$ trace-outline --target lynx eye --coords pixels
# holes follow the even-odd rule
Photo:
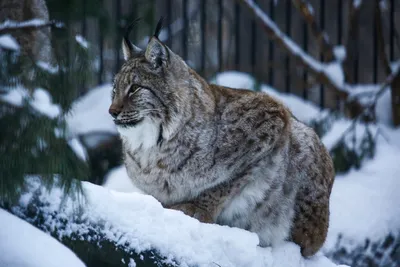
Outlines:
[[[141,88],[142,87],[137,86],[133,86],[135,85],[131,86],[128,92],[128,97],[130,98],[136,94]]]

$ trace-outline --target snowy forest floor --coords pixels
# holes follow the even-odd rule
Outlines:
[[[376,126],[382,134],[377,136],[375,158],[363,160],[360,170],[352,169],[346,173],[337,175],[332,192],[330,226],[327,240],[321,252],[311,259],[302,259],[298,247],[290,242],[274,248],[261,248],[257,246],[258,240],[256,235],[240,229],[201,223],[179,212],[165,209],[152,197],[133,192],[135,187],[130,183],[123,165],[110,172],[103,187],[83,183],[87,199],[80,214],[76,214],[74,202],[68,198],[61,207],[61,191],[56,188],[49,192],[43,189],[36,190],[41,185],[35,176],[29,180],[30,190],[21,197],[18,207],[13,209],[14,214],[25,214],[33,198],[40,198],[41,202],[48,204],[42,209],[47,216],[43,218],[48,233],[57,230],[58,239],[78,233],[86,234],[92,225],[99,225],[102,234],[110,240],[128,247],[137,252],[155,249],[165,257],[163,261],[172,265],[189,266],[271,266],[282,267],[313,266],[318,267],[337,266],[322,255],[329,255],[336,247],[338,243],[350,250],[365,243],[365,239],[371,242],[383,240],[390,233],[397,235],[400,231],[400,207],[399,180],[400,166],[397,162],[400,157],[400,129],[394,129],[387,125],[390,102],[389,94],[385,94],[378,102],[378,122]],[[53,245],[47,236],[5,212],[0,209],[0,229],[6,229],[10,225],[14,225],[10,232],[0,231],[0,256],[0,266],[55,266],[51,264],[47,265],[39,261],[35,264],[34,259],[43,260],[46,256],[49,260],[64,257],[70,259],[60,266],[83,266],[70,251],[57,254],[58,245]],[[107,112],[110,100],[111,85],[105,85],[94,89],[76,103],[68,120],[71,136],[94,131],[116,132],[111,118]],[[314,105],[295,96],[281,93],[262,84],[260,89],[278,98],[287,105],[299,120],[309,123],[325,115],[327,111],[322,111]],[[219,84],[239,88],[255,88],[255,81],[246,74],[230,72],[220,74],[212,81]],[[344,132],[352,122],[345,119],[337,119],[322,137],[322,141],[329,148],[339,141]],[[28,234],[37,247],[29,265],[26,260],[30,248],[20,244],[27,243],[23,237]],[[86,152],[77,142],[72,147],[84,158]],[[133,260],[126,264],[130,266],[141,265]],[[43,245],[43,251],[38,247]]]

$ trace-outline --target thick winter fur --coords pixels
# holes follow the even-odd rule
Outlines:
[[[116,76],[110,109],[123,141],[124,159],[129,176],[137,187],[159,200],[164,206],[180,210],[202,221],[243,228],[258,234],[261,246],[274,245],[285,240],[292,240],[300,246],[304,256],[314,255],[323,244],[327,234],[329,218],[329,198],[334,177],[334,172],[330,156],[313,130],[295,119],[284,105],[267,94],[209,84],[187,65],[155,36],[150,41],[145,52],[124,40],[123,44],[126,61]]]

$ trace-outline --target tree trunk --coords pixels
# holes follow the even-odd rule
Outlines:
[[[19,29],[14,29],[6,33],[10,34],[15,38],[22,49],[23,54],[27,55],[37,60],[48,62],[51,62],[52,58],[52,52],[50,36],[50,28],[48,27],[38,26],[40,27],[26,27]],[[47,6],[45,0],[30,0],[20,1],[0,0],[0,23],[4,22],[8,20],[15,22],[22,22],[37,19],[45,23],[49,21],[49,16]]]

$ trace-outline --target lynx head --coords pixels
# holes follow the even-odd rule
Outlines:
[[[178,127],[179,122],[187,111],[191,96],[189,88],[189,83],[191,70],[181,58],[170,50],[166,45],[159,40],[158,36],[161,29],[162,17],[157,25],[154,35],[150,39],[146,48],[144,51],[132,44],[128,39],[129,33],[136,21],[129,26],[122,42],[123,53],[125,61],[120,70],[115,76],[112,95],[112,103],[109,110],[122,137],[127,136],[133,139],[132,132],[137,131],[136,129],[145,126],[148,135],[157,130],[158,138],[165,137]]]

